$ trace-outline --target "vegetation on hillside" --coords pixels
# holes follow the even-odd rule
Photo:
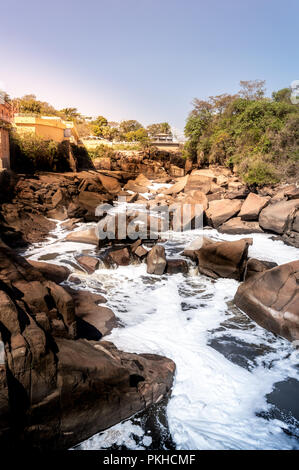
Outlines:
[[[91,117],[81,115],[76,107],[69,107],[58,110],[47,102],[39,101],[33,93],[22,97],[11,100],[16,111],[23,114],[34,115],[38,116],[41,115],[56,116],[69,121],[73,121],[76,125],[80,137],[96,136],[110,141],[119,142],[123,141],[128,142],[140,142],[144,143],[149,142],[154,135],[161,133],[171,134],[171,128],[168,122],[156,123],[150,125],[145,128],[141,123],[136,120],[126,120],[119,122],[109,121],[106,117],[99,115],[94,119]]]
[[[10,132],[10,143],[11,163],[12,167],[15,171],[27,173],[33,173],[36,171],[48,171],[63,172],[71,170],[70,161],[70,151],[77,162],[77,168],[90,168],[92,165],[89,154],[84,147],[75,145],[65,141],[59,143],[52,140],[46,140],[39,137],[32,133],[26,133],[21,135],[14,131]]]
[[[193,108],[188,117],[185,128],[185,134],[188,139],[185,146],[185,156],[202,165],[217,164],[230,166],[249,184],[267,184],[298,176],[299,170],[299,106],[291,103],[290,98],[291,90],[287,88],[274,92],[271,99],[265,97],[265,82],[260,80],[240,82],[241,88],[240,92],[235,95],[224,94],[211,97],[207,100],[193,99]]]

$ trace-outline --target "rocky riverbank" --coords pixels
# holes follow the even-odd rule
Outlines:
[[[0,318],[1,343],[3,347],[1,367],[0,402],[1,421],[0,438],[9,444],[13,442],[40,448],[67,448],[159,401],[170,393],[175,369],[174,362],[160,355],[124,353],[104,338],[118,322],[111,308],[104,307],[106,300],[101,294],[89,293],[76,287],[76,277],[66,267],[26,260],[7,247],[21,247],[43,241],[59,220],[62,228],[70,233],[66,237],[67,242],[84,243],[101,249],[97,254],[81,253],[74,261],[83,273],[92,274],[101,266],[108,268],[146,263],[147,274],[156,275],[187,274],[190,269],[188,258],[197,265],[198,272],[214,279],[223,278],[243,281],[235,297],[236,305],[264,327],[291,340],[299,340],[298,283],[298,262],[277,267],[247,255],[252,241],[249,237],[235,241],[219,241],[207,235],[202,246],[185,246],[182,254],[170,259],[165,251],[161,232],[159,245],[145,236],[153,222],[157,233],[163,231],[163,224],[154,216],[163,208],[188,203],[193,207],[201,203],[204,223],[224,234],[247,234],[268,232],[294,246],[299,246],[298,212],[299,206],[299,192],[296,184],[259,189],[246,187],[226,168],[195,169],[183,176],[181,171],[155,163],[142,163],[145,175],[138,174],[140,161],[113,171],[109,169],[65,174],[40,174],[33,176],[1,174],[0,249],[0,293],[1,297]],[[126,224],[146,211],[144,237],[134,242],[126,237],[117,243],[99,241],[93,223],[99,221],[94,212],[98,205],[115,201],[121,195],[133,211],[128,213]],[[188,223],[192,226],[196,217],[192,209]],[[75,230],[84,224],[91,224],[87,230]]]

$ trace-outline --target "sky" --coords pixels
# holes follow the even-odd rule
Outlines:
[[[103,115],[110,120],[138,119],[144,126],[154,122],[168,121],[175,128],[183,130],[186,118],[192,107],[191,102],[194,97],[204,99],[212,95],[238,92],[240,80],[266,79],[267,93],[290,85],[293,80],[299,79],[299,0],[80,0],[53,0],[46,2],[31,0],[0,1],[0,85],[13,97],[34,93],[41,101],[47,101],[59,109],[66,107],[77,107],[82,114],[89,116]]]

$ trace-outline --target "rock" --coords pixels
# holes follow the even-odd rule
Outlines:
[[[170,176],[175,177],[183,177],[185,173],[184,168],[181,168],[175,165],[170,165],[170,172],[169,170]]]
[[[197,251],[202,247],[203,243],[203,238],[205,237],[198,237],[198,238],[194,240],[188,245],[187,245],[182,253],[182,255],[190,258],[194,261],[197,261]]]
[[[66,449],[156,403],[169,394],[176,366],[172,361],[163,357],[149,354],[140,355],[125,353],[116,349],[114,345],[99,340],[102,335],[108,333],[115,324],[113,311],[97,303],[106,301],[103,297],[87,292],[68,291],[48,280],[34,267],[7,247],[0,245],[0,443],[15,449],[26,449],[51,450]],[[78,325],[80,334],[86,338],[92,338],[96,340],[79,339],[75,340],[66,335],[66,324],[72,324],[74,317]]]
[[[116,178],[109,177],[102,174],[98,174],[98,176],[105,190],[111,194],[117,194],[121,191],[121,187],[120,184]]]
[[[150,274],[162,275],[164,273],[166,266],[166,261],[165,250],[163,246],[159,245],[155,245],[148,253],[146,263],[147,261],[147,273]]]
[[[96,271],[99,265],[99,260],[96,258],[89,256],[81,256],[77,258],[77,262],[85,269],[88,274],[91,274]]]
[[[268,230],[279,234],[283,234],[288,226],[288,225],[299,207],[299,200],[294,199],[296,200],[282,201],[272,204],[270,204],[261,211],[259,218],[259,224],[264,230]]]
[[[70,274],[70,270],[66,267],[45,262],[30,260],[28,260],[28,263],[32,266],[40,271],[45,278],[58,284],[59,284],[64,281],[68,278]]]
[[[254,193],[250,193],[247,197],[243,204],[239,214],[242,220],[247,221],[253,221],[258,220],[258,217],[261,211],[268,203],[270,199],[270,197],[263,197],[258,195]]]
[[[128,266],[130,263],[130,254],[128,248],[124,248],[110,251],[104,261],[109,262],[107,263],[111,265],[116,264],[119,266]]]
[[[95,158],[94,160],[93,158],[93,163],[96,170],[111,170],[111,162],[110,158]]]
[[[84,243],[95,245],[97,246],[99,243],[99,239],[95,228],[90,228],[90,229],[78,231],[73,232],[67,235],[65,239],[67,241],[73,242]]]
[[[113,328],[117,326],[116,318],[112,310],[99,304],[100,303],[105,303],[106,299],[102,296],[85,291],[76,291],[72,289],[68,289],[75,303],[75,316],[81,320],[77,324],[77,331],[78,337],[97,341],[111,332]]]
[[[240,189],[232,191],[226,192],[224,198],[227,199],[241,199],[243,200],[248,196],[249,192],[248,188],[246,187],[241,187]]]
[[[257,274],[251,277],[238,288],[234,300],[235,304],[262,327],[291,341],[299,340],[299,312],[298,308],[299,302],[299,261],[294,261],[273,268]]]
[[[79,205],[79,201],[78,203],[73,202],[71,203],[70,203],[67,210],[67,214],[69,218],[74,218],[79,219],[83,218],[87,211],[87,210]]]
[[[102,194],[89,191],[82,191],[79,195],[78,199],[80,206],[90,214],[90,215],[95,216],[95,214],[96,208],[108,200],[106,196]],[[79,217],[78,213],[76,213],[75,217]]]
[[[201,199],[195,199],[191,196],[187,196],[179,202],[175,203],[171,205],[171,212],[173,213],[172,222],[172,229],[175,231],[180,231],[191,230],[203,227],[203,220],[204,208],[207,204],[207,200]],[[203,194],[200,190],[195,192]]]
[[[242,239],[235,241],[223,241],[217,242],[205,237],[203,239],[203,243],[200,249],[196,251],[199,272],[213,278],[220,278],[218,277],[230,278],[238,280],[243,280],[244,271],[246,267],[248,250],[249,245],[252,244],[252,239]]]
[[[139,174],[139,176],[134,180],[129,180],[125,186],[124,185],[124,189],[128,191],[132,191],[136,193],[146,193],[148,192],[148,188],[151,184],[150,180],[143,175],[144,174]]]
[[[210,201],[208,210],[206,212],[207,217],[210,225],[211,225],[215,228],[217,228],[231,218],[238,214],[242,206],[242,202],[236,199],[234,200],[222,199],[220,200]]]
[[[249,258],[247,263],[245,275],[245,280],[246,280],[255,275],[258,273],[263,272],[267,270],[277,266],[277,263],[274,262],[264,261],[257,259],[253,258]]]
[[[250,221],[245,221],[240,218],[242,217],[236,217],[229,220],[218,227],[218,230],[220,233],[237,234],[263,233],[263,231],[260,226],[258,222]]]
[[[188,265],[186,261],[182,259],[170,259],[172,260],[167,260],[166,271],[167,274],[175,274],[180,273],[187,274],[188,272]]]
[[[185,174],[187,174],[191,172],[193,167],[193,163],[191,159],[187,158],[185,164]]]
[[[135,255],[139,257],[139,258],[143,258],[147,255],[148,251],[149,250],[147,250],[142,246],[138,246],[140,247],[137,247],[135,251]]]
[[[188,192],[192,190],[199,190],[206,194],[210,191],[211,187],[211,183],[217,179],[213,176],[207,175],[208,174],[203,174],[201,170],[193,170],[189,176],[188,174],[188,179],[184,189],[185,192]]]
[[[188,175],[184,177],[177,180],[177,182],[169,188],[166,189],[160,192],[166,195],[176,194],[179,193],[184,190],[188,180]]]
[[[68,218],[67,211],[65,207],[59,207],[61,208],[56,208],[47,212],[47,217],[51,218],[52,219],[62,221],[67,219]]]
[[[62,223],[61,226],[62,227],[66,230],[72,230],[78,226],[78,224],[82,222],[82,219],[80,218],[75,218],[73,219],[67,220],[67,221]]]

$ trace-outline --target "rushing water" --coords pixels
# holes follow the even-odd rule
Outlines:
[[[120,448],[135,449],[155,448],[200,449],[299,449],[299,378],[298,353],[289,342],[268,332],[257,325],[231,303],[239,283],[230,279],[213,280],[199,274],[192,262],[188,276],[183,274],[156,276],[147,274],[145,264],[109,269],[101,267],[91,276],[80,271],[75,258],[82,252],[98,256],[99,252],[93,246],[62,241],[66,234],[59,225],[51,235],[48,242],[33,246],[26,253],[30,258],[63,264],[74,270],[81,283],[72,287],[104,293],[108,299],[107,306],[111,307],[119,320],[119,326],[106,338],[119,348],[129,352],[161,354],[174,360],[177,368],[171,398],[81,443],[78,447],[82,449]],[[279,241],[273,241],[267,234],[252,234],[253,244],[249,249],[250,256],[282,264],[298,258],[298,250]],[[198,230],[175,234],[164,244],[168,258],[177,258],[184,247],[201,234]],[[221,239],[234,240],[242,236],[223,235],[209,228],[207,235]]]

